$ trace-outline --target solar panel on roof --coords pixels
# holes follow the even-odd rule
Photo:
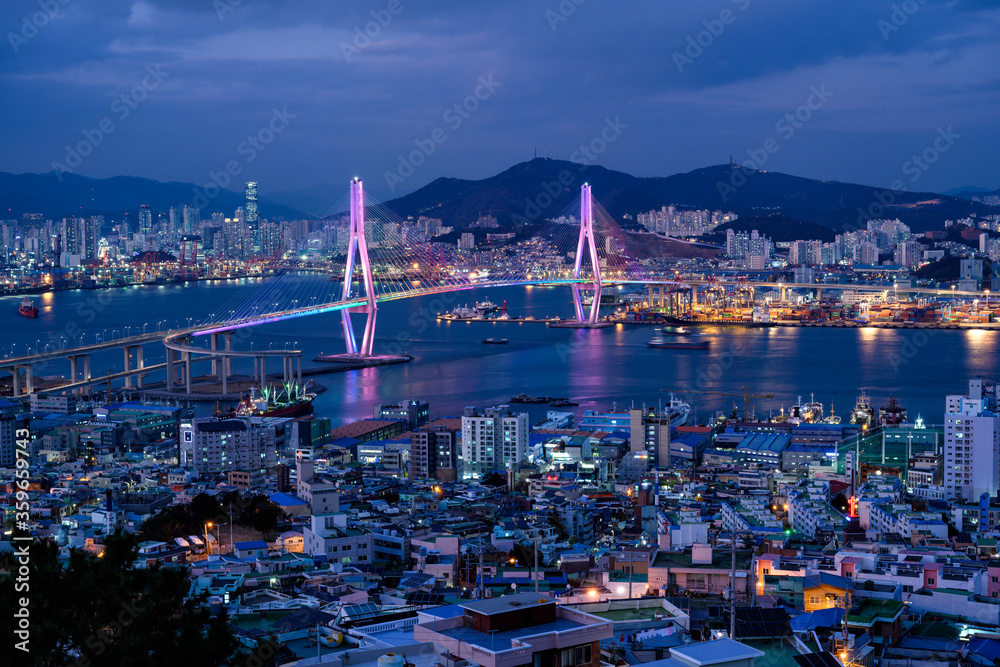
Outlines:
[[[791,632],[788,613],[784,608],[738,607],[736,613],[736,639],[749,638],[776,638],[785,636]]]
[[[349,606],[344,609],[344,615],[352,618],[356,618],[372,614],[377,614],[379,610],[377,605],[373,603],[364,603],[362,604]]]
[[[830,652],[824,651],[825,652],[796,655],[791,656],[800,667],[842,667],[842,663]]]

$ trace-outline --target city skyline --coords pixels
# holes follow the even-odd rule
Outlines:
[[[904,175],[904,163],[933,145],[940,129],[960,137],[934,166],[921,172],[919,189],[941,191],[964,186],[997,187],[988,149],[997,140],[997,45],[990,37],[1000,15],[989,3],[915,4],[914,12],[858,2],[806,8],[789,2],[764,6],[745,0],[681,8],[644,4],[640,11],[623,13],[596,2],[513,3],[487,10],[448,3],[423,6],[402,1],[355,3],[347,9],[308,5],[296,10],[266,3],[165,3],[143,0],[102,5],[57,2],[52,18],[32,3],[3,8],[5,81],[11,96],[12,120],[0,133],[9,149],[0,170],[44,173],[72,161],[72,150],[85,143],[76,173],[100,178],[120,174],[203,184],[232,159],[241,164],[240,180],[268,182],[270,192],[339,183],[357,174],[367,179],[370,191],[388,195],[409,192],[441,176],[481,178],[535,154],[583,160],[609,118],[625,130],[593,160],[613,169],[650,176],[673,174],[733,159],[796,175],[886,186]],[[409,174],[396,183],[388,174]]]

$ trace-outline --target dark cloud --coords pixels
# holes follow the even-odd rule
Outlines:
[[[142,0],[130,2],[66,0],[50,19],[46,2],[13,0],[0,7],[0,22],[6,37],[0,48],[0,79],[5,107],[0,170],[45,171],[106,117],[115,125],[77,170],[86,175],[132,174],[167,180],[203,182],[230,160],[238,160],[265,192],[341,182],[359,173],[380,196],[389,197],[383,174],[440,127],[447,137],[401,188],[409,191],[440,176],[483,177],[531,156],[534,147],[562,158],[598,135],[606,118],[619,117],[629,128],[599,159],[603,165],[641,175],[667,174],[725,161],[762,145],[782,117],[806,103],[812,87],[825,85],[833,94],[773,155],[767,168],[818,178],[886,184],[899,177],[900,164],[931,142],[938,127],[954,126],[962,139],[924,178],[923,187],[941,189],[967,184],[1000,186],[992,155],[1000,134],[995,121],[1000,110],[1000,12],[993,2],[748,0],[613,2],[606,0],[513,0],[501,3],[376,1],[344,3],[247,0]],[[276,107],[296,116],[251,161],[240,150],[243,141],[265,129]],[[472,113],[448,111],[475,93],[482,75],[500,83]],[[166,75],[121,117],[121,97],[131,95],[157,64]],[[376,32],[368,43],[357,32]]]

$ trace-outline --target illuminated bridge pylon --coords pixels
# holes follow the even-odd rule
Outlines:
[[[599,261],[594,236],[591,186],[584,184],[581,189],[581,221],[580,232],[575,259],[574,278],[580,278],[585,247],[590,260],[592,275],[592,283],[574,284],[573,289],[576,318],[579,323],[597,323],[602,291],[602,280]],[[582,298],[582,290],[594,290],[594,297],[588,313],[584,309]]]
[[[365,294],[368,303],[341,311],[347,354],[371,356],[373,349],[377,307],[372,268],[369,258],[365,234],[365,218],[362,180],[355,178],[350,185],[350,233],[344,277],[342,299],[346,301],[352,298],[352,293],[355,262],[360,263]],[[355,312],[368,314],[360,349],[356,340],[351,315]]]

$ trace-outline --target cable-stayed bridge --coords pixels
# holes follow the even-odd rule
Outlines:
[[[297,318],[339,311],[346,348],[343,357],[361,360],[372,358],[379,305],[392,300],[481,288],[529,285],[571,285],[576,318],[561,324],[569,327],[592,328],[607,326],[597,320],[602,289],[610,284],[658,282],[684,291],[688,286],[669,277],[649,276],[635,255],[635,243],[593,198],[590,185],[582,185],[579,205],[554,221],[546,222],[532,237],[494,251],[487,268],[476,268],[473,249],[437,243],[365,193],[361,179],[351,181],[346,211],[333,207],[325,219],[344,223],[337,228],[346,236],[344,271],[327,281],[302,281],[292,272],[272,279],[257,288],[241,291],[228,303],[196,324],[163,333],[152,332],[71,348],[46,350],[0,361],[0,368],[13,372],[15,393],[34,391],[32,364],[64,357],[70,362],[70,378],[62,390],[78,389],[112,379],[142,388],[144,375],[166,369],[168,392],[180,385],[186,393],[191,393],[192,363],[209,361],[226,395],[234,358],[253,357],[254,377],[265,383],[267,359],[282,357],[284,381],[301,381],[301,350],[251,351],[235,348],[232,334],[241,329]],[[90,370],[90,355],[112,349],[123,349],[124,371],[108,377],[95,377]],[[144,366],[143,345],[161,340],[166,348],[166,363]],[[355,332],[355,314],[366,318],[360,337]],[[568,269],[562,260],[571,252],[575,263]],[[593,302],[586,308],[583,295],[593,291]]]

